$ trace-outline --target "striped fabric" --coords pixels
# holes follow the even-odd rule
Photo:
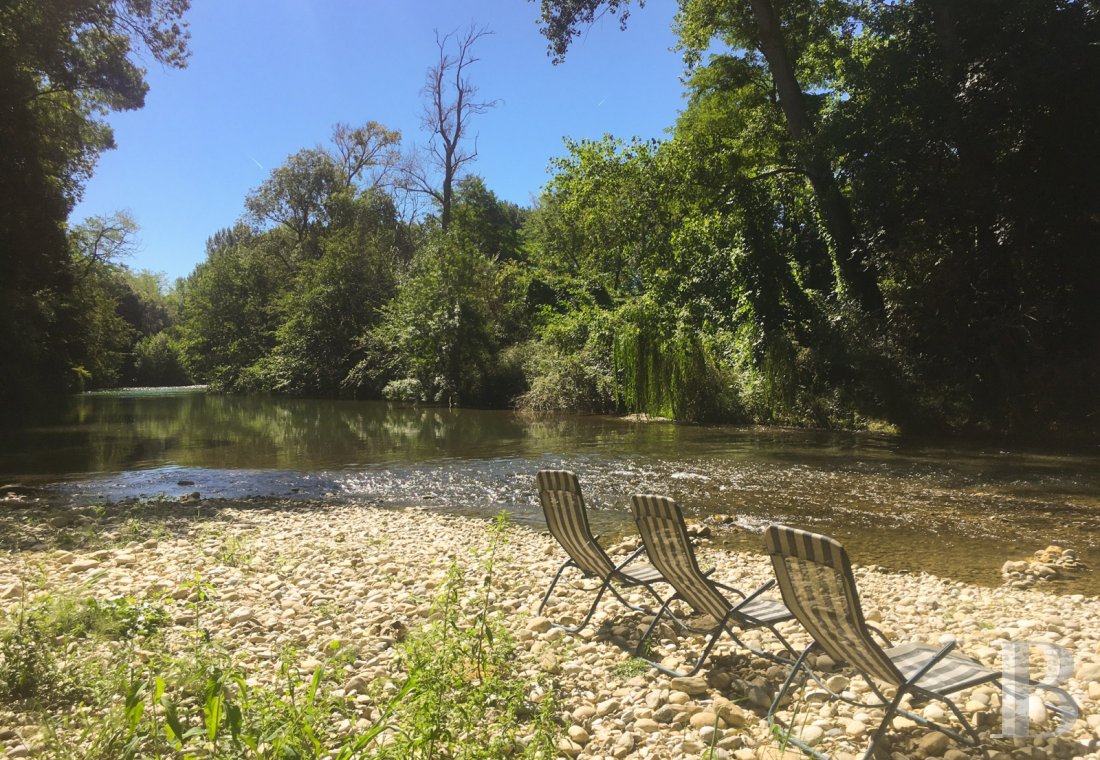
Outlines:
[[[697,612],[712,616],[716,622],[723,620],[733,607],[703,574],[698,565],[687,534],[682,512],[675,501],[664,496],[648,495],[633,495],[632,509],[650,561],[676,590]],[[783,616],[789,615],[784,608]]]
[[[953,653],[949,653],[915,683],[918,688],[940,695],[944,695],[999,678],[1000,674],[964,656]],[[935,648],[917,643],[908,643],[884,650],[886,654],[907,679],[913,677],[939,651]]]
[[[791,619],[792,615],[783,603],[775,600],[763,598],[756,598],[745,603],[737,604],[736,613],[753,621],[757,621],[768,624],[780,622]]]
[[[548,529],[581,571],[606,581],[613,574],[615,566],[604,550],[597,544],[591,532],[578,478],[573,472],[564,470],[540,470],[536,476],[536,484]],[[660,580],[660,574],[651,568],[632,568],[632,574],[638,581],[645,582]]]
[[[850,562],[844,548],[831,538],[774,524],[765,530],[765,542],[784,601],[815,641],[802,653],[774,700],[767,716],[770,729],[788,731],[788,741],[812,757],[823,758],[816,750],[789,733],[789,728],[776,714],[790,688],[796,683],[798,669],[806,667],[805,657],[818,646],[835,660],[846,662],[860,672],[886,711],[863,756],[863,760],[876,758],[876,745],[883,738],[897,714],[922,724],[967,746],[980,748],[983,740],[956,704],[946,695],[988,682],[997,682],[1002,675],[944,647],[936,648],[915,642],[883,649],[872,637],[861,610]],[[963,734],[948,725],[941,725],[904,710],[901,702],[909,694],[921,701],[933,698],[947,704],[963,729]],[[1073,700],[1060,689],[1033,682],[1034,686],[1065,696],[1067,705]],[[894,686],[897,692],[889,696],[875,684],[876,680]],[[871,707],[834,694],[845,702]]]
[[[907,679],[893,661],[872,638],[864,619],[847,553],[839,543],[828,537],[784,526],[772,525],[765,532],[765,546],[771,558],[775,574],[784,602],[821,648],[835,660],[848,662],[861,671],[888,683],[900,685]]]

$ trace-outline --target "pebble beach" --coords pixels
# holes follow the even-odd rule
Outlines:
[[[53,509],[4,505],[4,542],[0,562],[0,606],[9,616],[35,595],[71,591],[102,598],[158,599],[169,613],[169,626],[182,632],[194,626],[194,580],[210,588],[211,610],[204,621],[255,682],[277,679],[276,654],[293,645],[303,670],[319,667],[332,647],[354,644],[355,655],[342,661],[337,694],[360,710],[344,728],[351,734],[370,725],[378,710],[367,684],[401,683],[400,640],[429,621],[432,598],[454,564],[469,576],[472,591],[489,534],[487,521],[419,508],[389,509],[370,503],[333,505],[269,499],[168,505],[143,517],[125,518],[126,507]],[[535,610],[564,554],[548,533],[512,524],[494,562],[491,608],[514,638],[518,670],[533,683],[531,699],[538,702],[547,683],[555,694],[561,758],[667,758],[698,757],[783,760],[804,755],[779,743],[765,720],[766,709],[787,672],[784,667],[746,652],[726,636],[697,677],[672,678],[632,658],[632,649],[650,620],[606,596],[589,626],[578,634],[568,634],[554,624],[575,624],[583,617],[598,584],[570,572],[541,616]],[[866,614],[895,643],[914,641],[940,647],[953,634],[959,651],[999,670],[1003,640],[1053,643],[1073,655],[1073,673],[1060,684],[1080,706],[1080,717],[1059,734],[1040,700],[1029,703],[1032,737],[987,740],[993,760],[1100,757],[1100,598],[1052,593],[1041,586],[984,588],[923,573],[897,574],[853,562]],[[781,713],[804,742],[841,760],[861,756],[882,712],[829,701],[808,687]],[[889,757],[961,759],[983,755],[899,716],[889,733]],[[696,547],[701,566],[716,568],[715,577],[748,593],[772,577],[765,555],[715,549],[702,539]],[[9,706],[0,711],[0,758],[50,757],[45,737],[34,715]],[[1001,730],[1000,690],[983,685],[958,696],[958,704],[986,738]],[[650,655],[675,669],[693,661],[705,640],[660,627]],[[816,663],[831,689],[859,698],[869,694],[861,679],[824,657]],[[768,632],[747,631],[742,638],[756,649],[780,651]],[[56,536],[78,532],[98,537],[94,545],[67,547]],[[779,626],[797,650],[809,641],[796,622]],[[945,707],[932,703],[910,707],[933,721],[945,719]],[[1033,676],[1044,673],[1042,648],[1034,647]],[[620,558],[632,548],[629,541],[608,548]]]

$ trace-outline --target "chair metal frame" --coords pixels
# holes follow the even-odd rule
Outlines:
[[[582,621],[573,627],[552,623],[556,627],[572,634],[579,633],[591,621],[604,594],[608,591],[622,604],[633,611],[645,614],[655,614],[652,609],[632,604],[620,593],[615,584],[627,588],[642,587],[652,596],[658,606],[663,606],[666,601],[653,589],[652,584],[665,581],[653,567],[641,563],[630,570],[626,567],[644,554],[644,545],[640,547],[616,565],[598,543],[599,536],[592,534],[587,517],[587,511],[576,474],[570,471],[544,469],[536,474],[536,484],[548,529],[569,556],[558,569],[541,601],[536,614],[541,615],[564,572],[570,568],[577,568],[585,578],[598,578],[601,584]]]
[[[776,585],[773,579],[748,594],[710,578],[715,569],[704,571],[700,569],[689,538],[681,509],[672,498],[657,495],[637,494],[632,497],[632,508],[647,554],[676,592],[666,600],[637,645],[635,655],[662,672],[675,677],[691,676],[699,672],[724,631],[741,647],[761,657],[784,664],[790,664],[797,653],[778,630],[776,624],[794,618],[778,601],[760,600],[760,596]],[[691,669],[681,673],[645,656],[649,639],[665,614],[686,631],[710,637]],[[742,631],[766,627],[791,656],[787,658],[749,646],[735,631],[733,625]],[[712,628],[700,628],[689,625],[672,614],[670,604],[677,600],[685,602],[696,611],[710,615],[718,622]],[[733,605],[719,589],[734,593],[742,599]]]
[[[798,621],[810,632],[813,639],[792,665],[791,670],[775,697],[767,715],[769,727],[786,735],[785,741],[817,760],[830,760],[828,756],[814,749],[792,734],[792,729],[781,722],[776,714],[801,671],[833,698],[858,707],[885,709],[884,717],[874,732],[863,758],[869,760],[895,717],[902,716],[967,746],[979,749],[988,760],[989,756],[978,733],[949,695],[985,683],[994,683],[1003,689],[1001,674],[953,652],[957,643],[952,641],[937,651],[927,647],[931,655],[910,677],[905,676],[887,651],[874,640],[874,634],[889,648],[893,646],[884,634],[865,620],[847,552],[839,543],[828,537],[784,526],[772,525],[765,530],[765,547],[772,561],[781,594]],[[790,559],[828,569],[820,571],[834,574],[835,588],[844,598],[845,608],[832,611],[831,620],[844,620],[847,625],[841,632],[849,637],[847,642],[834,640],[828,626],[819,624],[823,619],[810,614],[785,561]],[[853,668],[866,683],[878,702],[866,702],[846,697],[831,690],[807,664],[808,658],[815,650],[824,652],[838,662],[843,661]],[[918,702],[937,701],[947,706],[962,726],[964,734],[900,707],[906,695],[910,695]],[[940,664],[952,658],[966,665],[973,675],[945,686],[937,691],[922,687],[919,682]],[[1057,714],[1074,719],[1079,715],[1079,709],[1069,694],[1060,688],[1031,680],[1030,685],[1058,695],[1061,705],[1046,705]],[[896,688],[893,698],[888,698],[876,682],[876,678]],[[871,667],[861,667],[852,660],[861,660]],[[814,611],[821,612],[820,603]]]

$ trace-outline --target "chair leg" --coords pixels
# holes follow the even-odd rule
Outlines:
[[[766,624],[766,626],[792,657],[796,657],[797,653],[792,646],[773,624]]]
[[[673,596],[663,604],[660,609],[643,634],[635,648],[634,656],[650,661],[642,655],[645,648],[646,642],[658,624],[661,618],[668,609],[670,602],[676,597]]]
[[[602,597],[605,592],[609,587],[609,583],[605,581],[601,586],[596,595],[586,615],[579,625],[572,628],[556,623],[551,625],[562,630],[570,634],[577,634],[587,625],[593,616]]]
[[[670,670],[666,671],[678,677],[687,676],[692,676],[699,672],[708,656],[725,630],[724,620],[723,623],[715,628],[710,634],[709,640],[692,669],[685,673],[674,673]]]
[[[989,754],[982,744],[980,736],[965,717],[954,701],[945,698],[940,700],[946,704],[959,721],[970,738],[970,743],[981,751],[985,760],[989,760]],[[964,739],[960,735],[958,739]],[[964,741],[962,743],[969,743]]]
[[[726,623],[729,618],[728,614],[716,627],[707,633],[710,637],[701,654],[692,668],[686,672],[676,671],[666,667],[655,661],[644,658],[650,664],[658,670],[673,677],[686,677],[695,675],[701,670],[708,656],[726,628]],[[643,642],[651,632],[657,620],[655,619],[643,638]],[[641,641],[638,648],[641,649]]]
[[[1072,725],[1080,716],[1080,708],[1070,695],[1061,688],[1032,680],[1031,686],[1051,693],[1056,695],[1061,704],[1057,705],[1045,702],[1046,707],[1059,715],[1061,719],[1068,725]]]
[[[614,586],[609,586],[612,593],[621,604],[634,611],[649,614],[656,614],[654,611],[647,608],[633,605],[624,598]],[[647,590],[657,599],[658,603],[661,603],[660,598],[646,586]]]
[[[568,567],[576,565],[572,560],[566,560],[559,568],[545,594],[539,606],[536,614],[541,615],[545,606],[548,601],[562,574]]]
[[[811,642],[794,661],[788,675],[773,701],[766,716],[769,728],[777,737],[781,732],[787,732],[783,743],[792,745],[816,760],[831,760],[829,757],[811,747],[792,735],[793,727],[784,726],[775,716],[789,690],[796,680],[800,669],[805,669],[812,677],[812,671],[805,667],[805,660],[817,646],[816,642]]]
[[[901,701],[906,693],[905,687],[898,688],[896,695],[886,708],[884,717],[873,735],[866,751],[862,760],[871,760],[876,746],[886,732],[899,709]]]
[[[790,665],[793,660],[775,655],[768,652],[751,647],[732,631],[727,629],[727,631],[738,646],[758,656],[782,665]],[[796,654],[787,641],[771,625],[767,626],[792,655]]]
[[[650,615],[655,615],[659,613],[645,607],[638,607],[630,604],[621,596],[612,584],[611,591],[622,604],[634,611]],[[690,630],[690,627],[669,609],[663,610],[670,620],[682,630]],[[657,592],[655,592],[650,584],[642,584],[653,598],[659,611],[666,603]]]

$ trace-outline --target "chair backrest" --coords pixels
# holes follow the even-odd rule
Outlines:
[[[581,571],[605,580],[614,572],[614,564],[596,541],[590,528],[578,478],[573,472],[564,470],[540,470],[536,476],[536,484],[548,529]]]
[[[836,661],[845,661],[864,673],[898,686],[906,680],[871,635],[864,618],[849,559],[843,546],[829,537],[780,525],[770,525],[765,532],[765,547],[770,556],[779,588],[786,606],[825,652]]]
[[[698,612],[710,615],[720,622],[728,614],[732,606],[700,570],[689,539],[681,509],[674,500],[663,496],[638,494],[631,497],[633,513],[650,561],[676,590],[680,596]]]

